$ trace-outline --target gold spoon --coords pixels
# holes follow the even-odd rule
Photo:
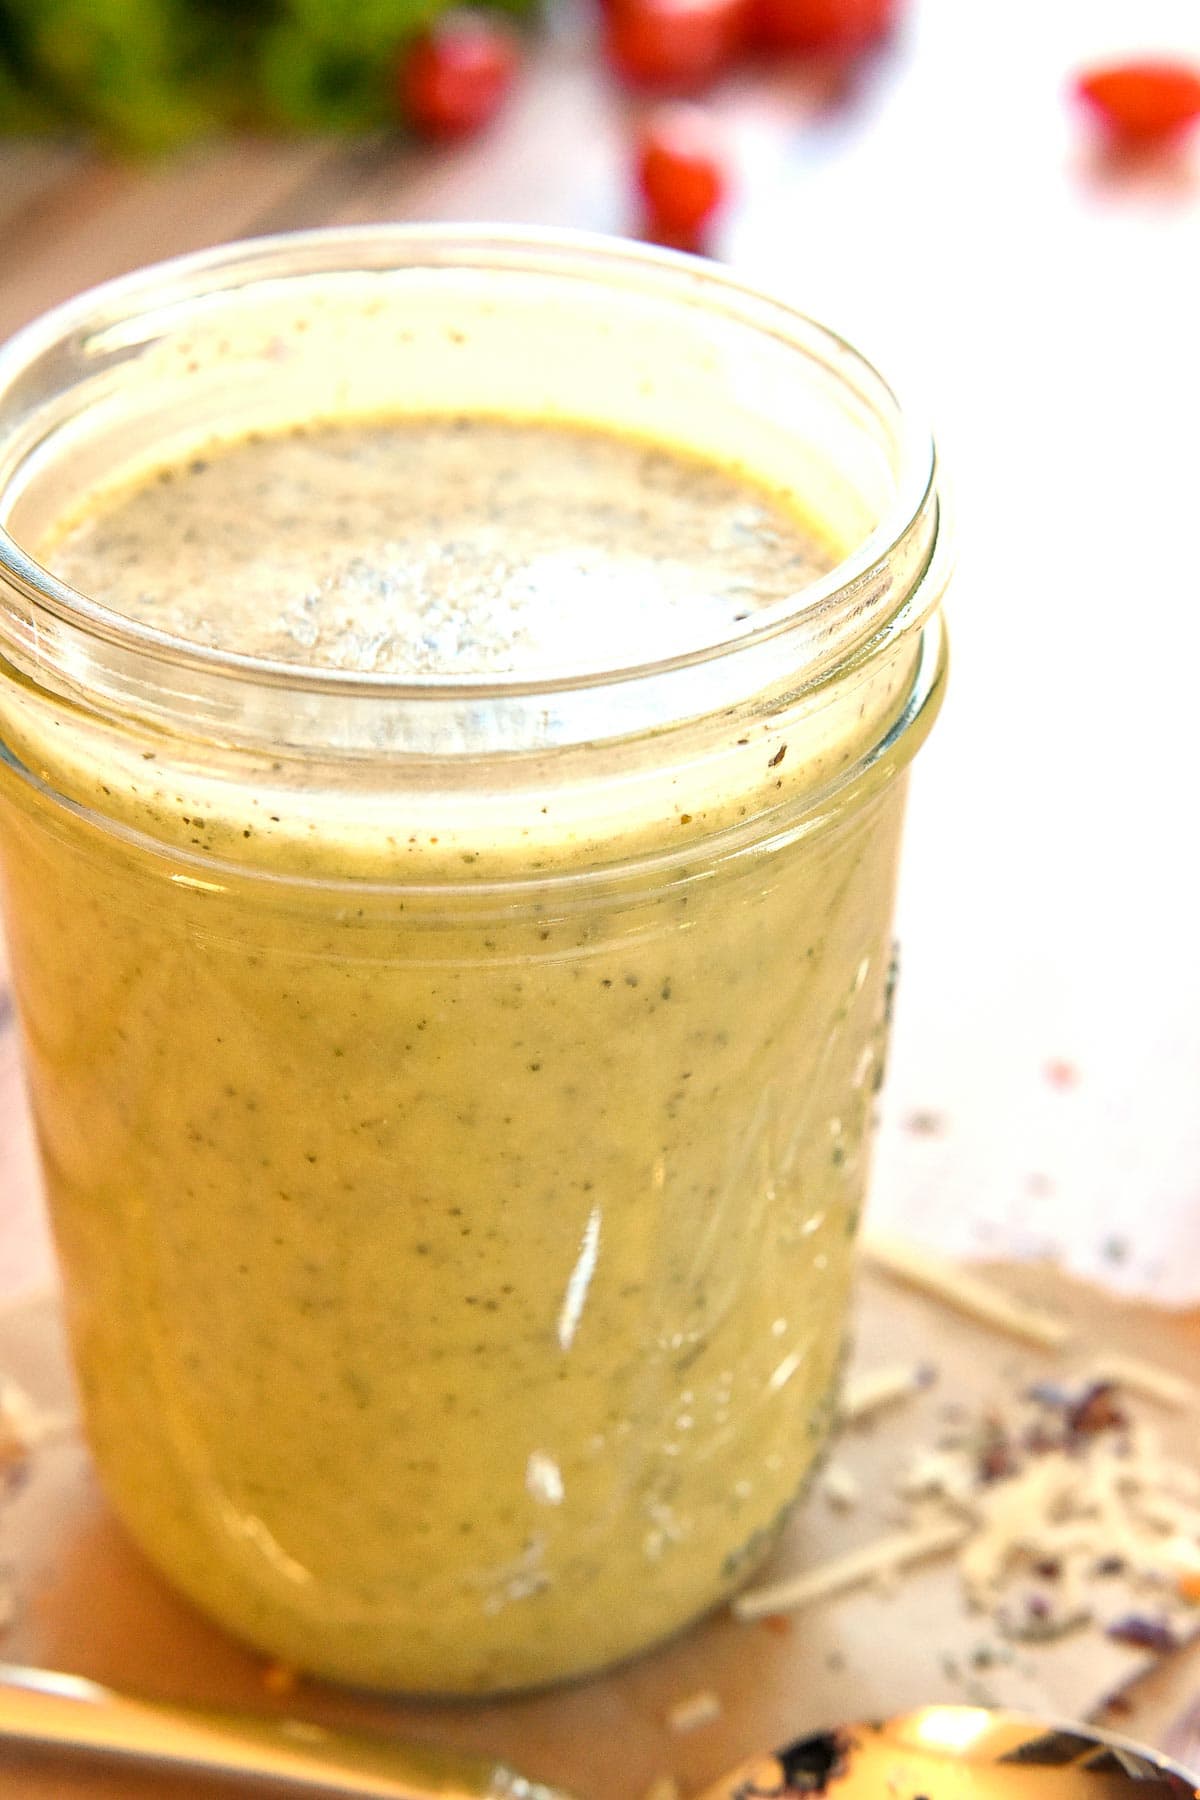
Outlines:
[[[493,1759],[400,1743],[380,1734],[326,1728],[312,1723],[137,1699],[75,1676],[0,1664],[0,1738],[185,1771],[252,1778],[269,1786],[371,1800],[573,1800],[565,1791],[529,1779]],[[747,1762],[708,1789],[700,1800],[784,1800],[804,1794],[826,1794],[836,1800],[1051,1800],[1200,1800],[1195,1779],[1153,1754],[1091,1729],[1048,1726],[1014,1714],[964,1706],[929,1706],[886,1722],[852,1725],[808,1737]],[[1143,1783],[1136,1797],[1128,1792],[1131,1782]]]

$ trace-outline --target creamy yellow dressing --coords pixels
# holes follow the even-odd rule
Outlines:
[[[59,732],[6,720],[15,769],[0,774],[9,927],[41,1139],[91,1437],[109,1493],[147,1554],[200,1605],[246,1639],[303,1668],[372,1685],[468,1693],[516,1688],[601,1666],[668,1634],[736,1586],[767,1551],[821,1441],[838,1367],[852,1230],[862,1198],[871,1101],[883,1066],[891,904],[904,781],[869,783],[815,829],[713,852],[747,818],[792,807],[877,735],[895,670],[806,758],[769,721],[731,721],[728,754],[656,789],[618,785],[602,804],[559,793],[550,757],[494,808],[407,794],[402,762],[379,769],[371,808],[308,791],[281,761],[240,782],[197,758],[185,773],[153,749],[97,752],[69,712]],[[41,551],[57,573],[114,608],[192,640],[308,665],[438,674],[529,668],[577,673],[734,630],[835,560],[809,525],[741,473],[592,431],[452,420],[350,425],[220,447],[61,523]],[[671,850],[671,866],[574,884],[588,869]],[[545,875],[516,900],[486,877]],[[38,776],[76,801],[72,811],[37,790]],[[421,892],[456,875],[453,898]]]
[[[414,676],[487,674],[560,675],[650,661],[751,625],[766,606],[787,599],[831,567],[835,556],[767,487],[695,457],[598,431],[461,416],[301,429],[218,447],[61,522],[41,551],[60,576],[117,610],[189,641],[298,664]]]

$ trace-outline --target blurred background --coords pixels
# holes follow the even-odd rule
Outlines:
[[[903,968],[872,1208],[876,1223],[970,1255],[1050,1254],[1105,1281],[1174,1302],[1200,1300],[1200,896],[1197,783],[1200,191],[1200,6],[1182,0],[609,0],[605,7],[521,0],[466,16],[420,0],[0,0],[0,333],[84,286],[146,261],[246,234],[365,219],[501,220],[646,235],[707,250],[839,327],[871,354],[936,427],[955,500],[960,573],[951,597],[953,673],[945,715],[916,769],[898,925]],[[0,1290],[45,1278],[48,1267],[10,1023],[0,1029]]]

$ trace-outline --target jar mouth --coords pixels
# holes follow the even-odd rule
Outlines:
[[[935,455],[931,437],[868,361],[834,331],[701,259],[584,233],[433,225],[332,228],[259,238],[173,259],[91,289],[24,328],[0,349],[0,424],[11,420],[0,466],[0,495],[14,487],[71,408],[52,385],[65,360],[84,370],[103,361],[110,382],[186,309],[201,313],[223,297],[303,277],[329,278],[476,271],[482,276],[533,275],[605,287],[702,316],[708,325],[808,361],[872,427],[888,463],[890,492],[872,524],[825,575],[756,610],[751,620],[671,654],[618,666],[564,672],[403,674],[270,659],[177,637],[73,589],[24,550],[8,528],[9,505],[0,517],[0,576],[20,605],[0,610],[0,634],[53,670],[56,631],[172,671],[172,682],[234,683],[312,698],[382,702],[523,703],[620,687],[660,687],[670,678],[702,675],[706,665],[736,662],[747,673],[784,650],[805,683],[816,681],[901,619],[906,630],[920,623],[939,601],[944,581],[925,581],[939,542]]]

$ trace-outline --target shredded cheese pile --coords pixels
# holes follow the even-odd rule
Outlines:
[[[1123,1623],[1142,1618],[1147,1647],[1184,1641],[1200,1628],[1200,1618],[1187,1600],[1192,1578],[1200,1574],[1200,1473],[1163,1455],[1151,1425],[1132,1416],[1119,1388],[1099,1382],[1076,1394],[1052,1388],[1034,1389],[1005,1420],[993,1415],[913,1456],[899,1481],[900,1491],[921,1517],[950,1512],[971,1528],[957,1554],[967,1604],[989,1615],[1003,1635],[1028,1640],[1047,1639],[1091,1621],[1120,1636]]]
[[[934,1558],[955,1555],[966,1602],[1006,1637],[1029,1642],[1050,1640],[1089,1623],[1120,1640],[1160,1654],[1200,1636],[1200,1471],[1165,1456],[1152,1426],[1131,1409],[1134,1397],[1174,1411],[1200,1411],[1200,1390],[1174,1374],[1132,1358],[1110,1356],[1093,1362],[1071,1383],[1040,1382],[999,1409],[950,1410],[935,1442],[911,1453],[895,1484],[904,1511],[900,1527],[848,1554],[741,1593],[731,1604],[736,1617],[747,1622],[809,1605],[866,1584],[886,1585],[905,1569]],[[842,1410],[843,1429],[909,1397],[927,1383],[921,1370],[899,1365],[869,1372],[849,1385]],[[968,1294],[958,1292],[955,1303],[986,1322],[1046,1347],[1065,1344],[1066,1334],[1053,1319],[997,1301],[974,1276]],[[819,1483],[829,1504],[842,1511],[858,1505],[861,1487],[852,1470],[834,1462]],[[940,1292],[942,1265],[931,1279],[923,1252],[898,1256],[889,1245],[891,1272]]]

